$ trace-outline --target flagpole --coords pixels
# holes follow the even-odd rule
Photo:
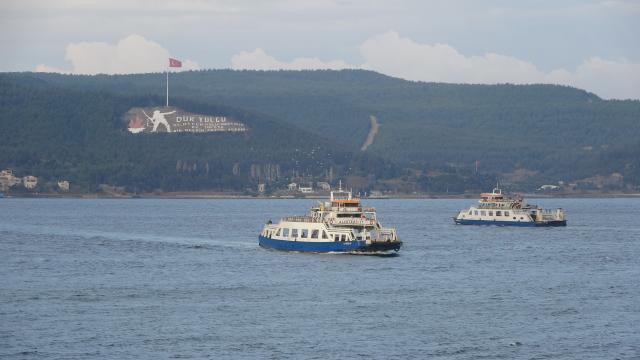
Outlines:
[[[170,106],[168,104],[169,89],[168,88],[168,67],[166,70],[166,107]]]

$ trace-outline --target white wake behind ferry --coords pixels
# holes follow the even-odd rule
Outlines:
[[[566,226],[566,220],[564,212],[561,208],[552,210],[544,209],[535,205],[526,204],[522,198],[515,198],[505,197],[497,186],[491,193],[481,193],[478,205],[460,211],[454,218],[455,224],[468,225],[487,225],[510,226],[536,226],[540,227],[549,226]]]
[[[259,237],[259,243],[261,247],[287,251],[294,251],[324,253],[328,252],[383,255],[396,253],[401,248],[402,244],[397,235],[395,228],[384,228],[378,221],[375,208],[363,208],[359,198],[354,198],[351,192],[340,190],[330,192],[330,198],[328,202],[322,201],[310,211],[309,215],[285,217],[276,224],[269,222],[265,225]]]

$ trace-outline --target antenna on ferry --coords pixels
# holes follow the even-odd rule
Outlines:
[[[339,180],[339,191],[342,191],[341,182],[341,180]]]

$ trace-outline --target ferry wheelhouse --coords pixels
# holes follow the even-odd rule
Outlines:
[[[487,225],[510,226],[536,226],[540,227],[549,226],[566,226],[566,220],[564,211],[560,208],[552,210],[542,208],[536,205],[526,204],[522,198],[511,198],[503,195],[501,190],[497,187],[490,193],[481,193],[478,205],[460,211],[453,219],[456,224],[467,225]]]
[[[397,236],[396,229],[382,227],[377,218],[376,209],[362,207],[360,199],[353,197],[351,192],[340,190],[330,192],[330,202],[322,201],[312,208],[309,215],[285,217],[276,224],[269,222],[265,225],[259,237],[259,243],[261,247],[287,251],[313,252],[322,253],[329,252],[363,254],[392,254],[400,250],[402,243]]]

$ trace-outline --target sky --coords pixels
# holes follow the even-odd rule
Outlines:
[[[640,0],[519,0],[462,0],[458,1],[406,0],[384,1],[368,0],[40,0],[1,0],[0,5],[0,72],[35,71],[89,74],[105,73],[111,74],[157,72],[166,70],[168,56],[183,60],[183,70],[224,68],[273,70],[280,69],[366,69],[413,81],[492,84],[499,83],[548,83],[574,86],[594,93],[605,99],[640,99]]]

